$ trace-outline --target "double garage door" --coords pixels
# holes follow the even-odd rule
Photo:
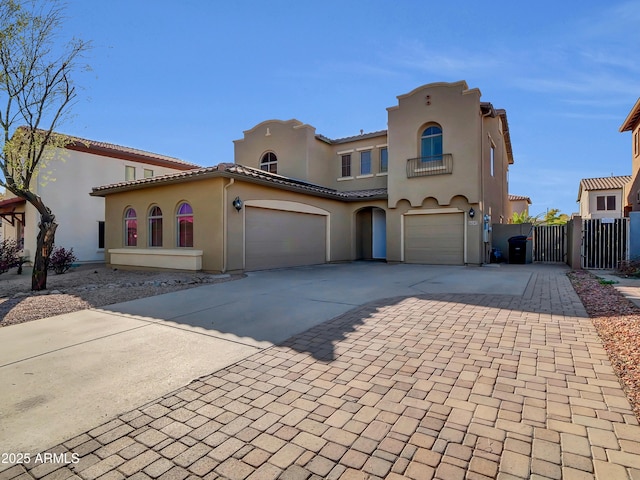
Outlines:
[[[245,270],[257,270],[317,264],[326,263],[326,216],[313,214],[252,207],[247,207],[245,214]]]
[[[462,265],[464,261],[464,213],[445,213],[443,214],[409,215],[405,217],[405,230],[404,234],[405,242],[405,262],[412,263],[450,265]]]

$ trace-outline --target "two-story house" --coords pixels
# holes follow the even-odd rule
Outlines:
[[[164,176],[95,187],[91,195],[106,199],[106,260],[109,264],[225,271],[250,270],[363,259],[379,259],[391,262],[462,265],[488,263],[491,246],[491,224],[505,222],[509,214],[507,171],[513,160],[506,113],[481,100],[481,93],[464,82],[427,84],[397,98],[397,104],[387,109],[387,130],[333,140],[317,133],[314,127],[295,120],[267,120],[244,132],[243,138],[235,141],[235,162]]]
[[[105,262],[105,243],[104,199],[87,195],[96,184],[112,183],[159,176],[200,167],[174,158],[117,145],[74,137],[70,137],[71,142],[63,149],[59,149],[43,170],[47,172],[47,180],[43,181],[41,174],[34,180],[31,189],[41,197],[54,214],[59,225],[56,233],[55,244],[74,251],[80,262]],[[33,206],[7,191],[7,198],[0,202],[0,216],[2,220],[2,238],[12,238],[24,246],[24,254],[29,257],[35,250],[38,231],[39,214]]]
[[[631,181],[632,177],[628,175],[623,176],[616,176],[582,179],[579,186],[578,197],[580,216],[584,219],[621,218],[625,217],[625,206],[628,195],[627,189]]]
[[[632,132],[632,178],[627,188],[627,203],[629,211],[640,211],[640,97],[635,104],[618,130],[624,132],[628,131]]]

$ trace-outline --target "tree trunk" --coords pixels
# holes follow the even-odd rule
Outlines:
[[[53,215],[46,216],[42,215],[38,233],[36,250],[33,264],[32,281],[32,285],[31,289],[35,291],[46,290],[47,276],[50,256],[52,252],[55,237],[55,233],[58,226]]]

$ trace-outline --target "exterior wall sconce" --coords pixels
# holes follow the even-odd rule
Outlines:
[[[242,208],[243,207],[243,203],[241,199],[240,199],[238,195],[233,201],[232,204],[235,209],[239,212]]]
[[[472,208],[471,208],[468,213],[468,214],[470,218],[474,218],[475,214],[475,210]]]

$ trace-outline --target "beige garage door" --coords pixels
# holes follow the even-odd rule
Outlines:
[[[462,213],[450,213],[446,214],[410,215],[405,217],[405,262],[410,263],[453,265],[461,265],[464,261],[464,217]]]
[[[321,215],[266,209],[260,208],[246,207],[246,233],[245,238],[246,270],[257,270],[326,263],[326,217]]]

